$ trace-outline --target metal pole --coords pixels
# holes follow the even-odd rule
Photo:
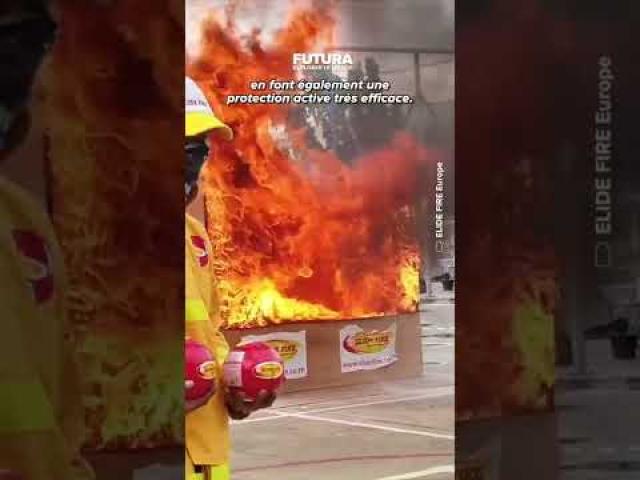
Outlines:
[[[420,55],[418,52],[414,52],[413,56],[414,58],[414,78],[416,93],[416,97],[422,97],[421,83],[420,62]]]
[[[579,193],[575,187],[567,189],[567,185],[573,186],[575,182],[566,182],[567,176],[578,163],[577,155],[571,147],[567,146],[558,152],[558,161],[556,165],[567,165],[551,177],[556,179],[555,189],[558,200],[558,211],[555,217],[557,231],[556,244],[561,256],[566,259],[560,275],[561,286],[562,316],[555,320],[562,322],[557,331],[560,335],[565,331],[571,348],[571,368],[573,374],[582,375],[586,374],[587,368],[587,362],[585,345],[583,316],[586,312],[580,294],[584,292],[582,281],[586,252],[581,237],[585,215],[585,197]]]
[[[569,287],[567,292],[568,296],[568,311],[570,319],[571,330],[571,337],[572,349],[574,353],[574,362],[575,373],[579,375],[586,375],[587,369],[586,348],[584,334],[584,326],[582,320],[582,316],[585,310],[581,306],[579,291],[580,273],[575,271],[575,263],[569,276],[568,283]]]
[[[340,46],[331,49],[335,51],[362,52],[387,53],[421,54],[444,55],[453,55],[455,51],[451,48],[423,48],[411,47],[407,48],[399,47],[378,47],[356,46]]]

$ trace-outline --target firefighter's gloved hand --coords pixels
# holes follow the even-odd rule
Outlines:
[[[207,403],[215,393],[216,391],[215,385],[212,385],[211,389],[207,393],[207,394],[195,400],[191,400],[185,399],[185,412],[188,413],[196,409],[201,407]],[[185,380],[185,391],[193,387],[193,380]],[[1,476],[0,480],[2,480]]]
[[[228,411],[230,417],[235,420],[241,420],[248,417],[252,413],[261,409],[271,407],[275,401],[276,397],[275,393],[264,390],[260,391],[255,400],[251,400],[242,391],[231,390],[227,389],[225,392],[225,401]]]

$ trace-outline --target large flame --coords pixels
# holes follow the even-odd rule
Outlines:
[[[148,8],[136,0],[124,0],[98,5],[59,0],[60,35],[52,56],[46,84],[46,93],[53,220],[62,246],[69,274],[70,317],[78,344],[87,430],[84,444],[90,448],[147,447],[176,443],[183,435],[182,391],[171,387],[182,382],[183,280],[182,230],[174,227],[183,220],[182,158],[181,141],[157,141],[174,138],[182,129],[183,72],[178,67],[183,60],[183,12],[179,2],[162,1]]]
[[[399,133],[383,148],[358,158],[351,168],[331,152],[314,150],[308,146],[300,129],[293,128],[288,120],[295,107],[279,105],[225,105],[228,94],[249,93],[250,81],[294,78],[291,66],[292,54],[329,48],[335,22],[330,10],[322,9],[294,10],[268,44],[262,43],[258,30],[248,37],[240,35],[232,11],[224,15],[215,14],[203,20],[201,42],[197,57],[188,60],[187,73],[201,85],[217,112],[234,130],[235,138],[231,144],[217,143],[204,180],[208,228],[212,239],[226,326],[244,328],[288,321],[356,318],[416,311],[419,299],[419,249],[416,232],[415,207],[420,197],[425,195],[424,173],[429,157],[427,151],[409,134]]]

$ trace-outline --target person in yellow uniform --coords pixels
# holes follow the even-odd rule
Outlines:
[[[0,318],[3,324],[0,339],[0,480],[75,480],[92,478],[93,474],[78,454],[82,431],[78,383],[70,348],[65,339],[67,329],[66,288],[63,261],[52,225],[43,207],[27,192],[4,176],[0,170]],[[14,153],[23,142],[28,131],[30,115],[27,107],[34,78],[50,44],[54,41],[56,27],[44,0],[3,0],[0,4],[0,164]]]
[[[185,480],[226,480],[230,478],[229,461],[230,444],[229,433],[229,418],[240,420],[250,415],[253,411],[271,406],[275,399],[275,394],[262,391],[255,401],[248,401],[240,393],[233,393],[225,388],[221,368],[229,351],[229,347],[220,329],[221,322],[211,255],[210,243],[204,226],[195,218],[186,213],[185,226],[185,314],[186,320],[185,333],[187,337],[206,345],[215,356],[217,367],[216,385],[203,400],[186,402],[186,430]],[[215,141],[230,141],[233,136],[231,129],[216,117],[201,89],[193,80],[187,77],[185,81],[185,198],[188,206],[197,195],[199,173],[204,162],[209,156]],[[189,382],[185,380],[185,389],[191,388]]]

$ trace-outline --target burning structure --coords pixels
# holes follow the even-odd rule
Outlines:
[[[81,355],[87,448],[96,449],[135,448],[176,444],[183,436],[182,392],[168,387],[181,383],[183,320],[183,232],[174,228],[184,215],[181,142],[169,141],[182,131],[182,97],[184,50],[184,13],[182,4],[168,0],[149,8],[133,0],[78,6],[75,1],[59,1],[60,36],[48,67],[45,113],[56,118],[47,129],[47,155],[50,207],[68,267],[72,334]],[[205,22],[199,55],[188,59],[187,72],[204,87],[217,112],[233,127],[236,137],[232,144],[218,146],[205,178],[206,207],[227,326],[247,328],[286,321],[358,318],[416,311],[419,293],[419,250],[416,238],[415,206],[422,193],[421,175],[431,159],[427,150],[408,133],[396,133],[387,143],[358,157],[349,165],[335,154],[311,145],[292,108],[277,105],[225,106],[225,94],[248,92],[248,81],[255,78],[291,78],[291,54],[330,45],[334,19],[327,10],[295,10],[267,46],[259,42],[259,32],[243,36],[234,28],[232,10],[224,17],[214,15]]]
[[[204,181],[206,213],[223,301],[223,314],[228,328],[247,328],[291,321],[360,318],[417,311],[419,297],[419,251],[415,213],[418,202],[425,193],[424,175],[430,160],[429,152],[411,135],[399,132],[385,144],[350,161],[340,158],[334,151],[318,149],[305,134],[309,127],[294,120],[300,112],[290,105],[227,105],[226,96],[250,93],[250,83],[257,80],[277,79],[284,82],[293,79],[291,60],[295,53],[330,47],[335,21],[330,10],[292,10],[289,18],[268,44],[260,41],[260,32],[255,31],[248,37],[240,35],[232,10],[205,18],[202,27],[201,44],[197,54],[188,58],[187,73],[203,87],[218,114],[232,127],[236,135],[232,144],[216,146],[214,160],[209,162]]]

